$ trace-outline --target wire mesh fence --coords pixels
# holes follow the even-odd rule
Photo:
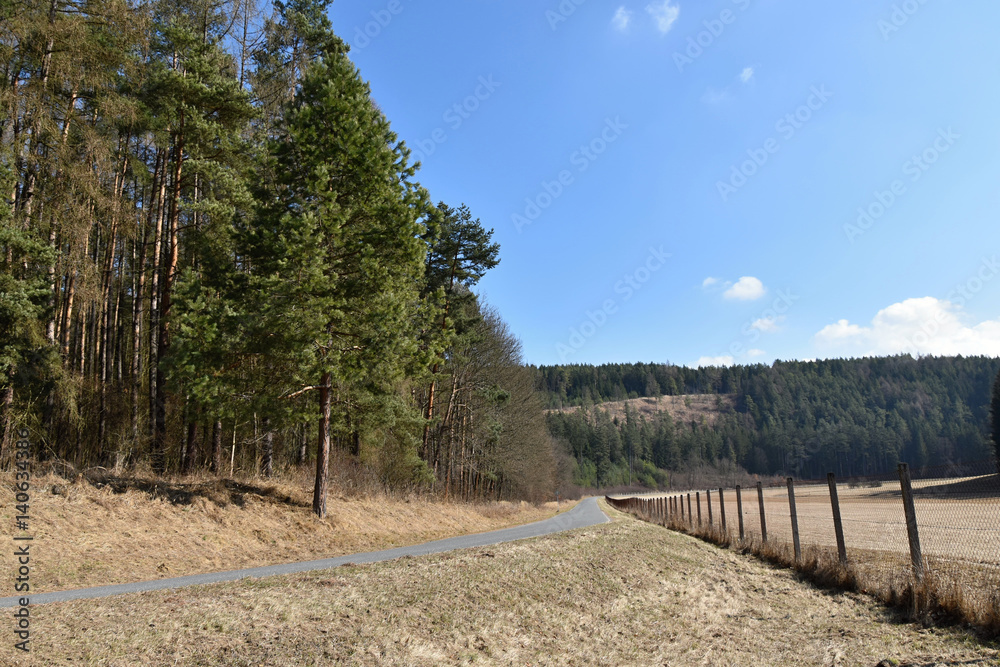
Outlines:
[[[668,527],[762,553],[785,553],[789,562],[801,568],[818,567],[817,563],[838,563],[857,587],[895,601],[908,600],[916,606],[942,609],[983,626],[1000,627],[1000,476],[992,460],[968,464],[912,469],[902,463],[895,474],[842,480],[802,481],[780,485],[697,490],[689,492],[607,499],[612,505]],[[842,537],[838,545],[837,513]]]

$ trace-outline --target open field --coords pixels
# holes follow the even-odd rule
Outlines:
[[[1000,483],[991,475],[985,477],[941,480],[920,480],[913,483],[914,499],[924,556],[964,561],[970,563],[1000,565]],[[846,543],[849,550],[908,555],[908,541],[899,482],[885,481],[874,487],[851,487],[845,484],[837,485]],[[828,485],[796,485],[795,494],[801,544],[836,548],[832,509]],[[787,487],[764,489],[766,521],[769,539],[791,542],[792,537]],[[756,488],[743,489],[743,510],[745,530],[748,536],[760,536],[760,515]],[[725,489],[724,494],[727,525],[732,532],[737,531],[738,513],[736,495],[734,489]],[[714,524],[719,525],[721,518],[718,490],[713,490],[711,496]],[[705,490],[701,490],[702,522],[708,523],[708,503]],[[692,503],[697,521],[697,504],[692,490]],[[678,494],[652,494],[644,497],[667,497]]]
[[[926,594],[932,595],[938,605],[963,618],[996,629],[1000,619],[1000,479],[994,474],[975,477],[919,480],[913,482],[914,501],[924,565],[931,587]],[[914,582],[899,480],[857,485],[838,485],[838,491],[849,564],[861,589],[875,593],[887,599],[895,599]],[[829,487],[824,485],[796,485],[795,492],[800,541],[804,552],[822,552],[836,561],[836,541]],[[792,532],[787,487],[764,489],[764,503],[769,544],[785,548],[791,561]],[[743,490],[743,522],[747,541],[760,545],[761,532],[760,513],[756,487]],[[724,490],[726,523],[730,536],[738,536],[738,514],[735,490]],[[698,498],[700,493],[702,527],[709,526],[709,504],[707,491],[691,493],[694,518],[694,533],[698,533]],[[717,489],[711,493],[712,524],[717,528],[721,525],[719,494]],[[685,491],[685,523],[688,522]]]
[[[32,593],[155,579],[313,559],[421,543],[442,538],[503,528],[544,519],[570,507],[570,502],[536,507],[526,503],[445,503],[418,496],[406,498],[379,494],[347,495],[333,487],[328,502],[328,518],[320,521],[311,511],[311,491],[309,477],[292,475],[271,481],[225,480],[206,477],[159,481],[107,478],[93,484],[81,477],[72,482],[53,474],[32,479],[30,532],[32,536]],[[0,474],[0,524],[14,526],[13,474]],[[0,572],[16,572],[13,548],[0,549]],[[4,596],[14,594],[12,577],[3,579],[0,588]]]
[[[871,665],[890,659],[897,665],[1000,665],[1000,652],[957,629],[929,629],[905,623],[865,596],[816,590],[788,571],[607,510],[615,522],[521,542],[436,556],[199,588],[43,606],[32,610],[36,640],[32,654],[17,665],[315,665],[737,665],[741,667],[797,665]],[[0,660],[11,647],[1,646]]]

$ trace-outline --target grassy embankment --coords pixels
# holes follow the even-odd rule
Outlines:
[[[38,607],[34,611],[35,647],[25,665],[317,665],[340,664],[387,665],[497,664],[524,665],[875,665],[884,660],[893,665],[996,664],[1000,652],[958,629],[929,629],[906,623],[864,595],[816,590],[790,572],[608,510],[616,521],[585,529],[488,548],[289,576]]]
[[[424,496],[399,496],[371,491],[351,492],[334,482],[328,502],[328,517],[321,521],[311,511],[311,481],[305,471],[269,481],[218,479],[206,476],[155,481],[151,478],[120,478],[91,475],[70,480],[51,473],[31,480],[32,593],[147,580],[321,558],[396,547],[464,534],[483,532],[544,519],[570,507],[569,503],[535,506],[525,503],[446,503]],[[12,473],[0,474],[0,525],[13,528],[15,511]],[[15,572],[13,549],[0,549],[0,572]],[[13,577],[1,587],[4,596],[13,594]]]

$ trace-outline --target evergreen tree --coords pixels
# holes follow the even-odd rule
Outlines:
[[[286,385],[299,385],[292,393],[315,389],[319,395],[317,471],[312,509],[321,517],[325,516],[332,413],[335,406],[341,413],[337,425],[344,427],[350,386],[367,386],[375,391],[399,379],[407,359],[416,352],[416,334],[413,324],[424,257],[422,216],[427,209],[425,192],[410,181],[414,170],[407,166],[407,153],[370,97],[369,89],[347,56],[347,46],[329,30],[326,17],[315,18],[325,30],[317,48],[318,56],[309,66],[284,117],[280,137],[272,144],[276,161],[277,187],[263,208],[251,232],[250,249],[256,273],[251,284],[253,291],[267,298],[258,311],[265,326],[259,334],[278,340],[276,347],[295,360],[296,375],[282,379]]]

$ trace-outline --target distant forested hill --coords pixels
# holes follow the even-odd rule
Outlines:
[[[667,479],[662,470],[680,470],[696,466],[740,466],[754,474],[785,474],[814,479],[832,470],[843,476],[878,474],[889,472],[899,460],[920,467],[984,460],[991,456],[987,429],[991,386],[1000,366],[1000,359],[985,357],[920,357],[903,356],[696,369],[659,364],[625,364],[532,367],[536,382],[550,409],[583,406],[573,413],[553,412],[548,417],[551,434],[565,441],[577,461],[576,480],[583,485],[603,486],[627,483],[630,461],[636,478],[649,485],[660,485]],[[677,423],[666,413],[648,418],[629,410],[623,420],[600,409],[600,402],[683,393],[731,395],[725,410],[713,420]]]

